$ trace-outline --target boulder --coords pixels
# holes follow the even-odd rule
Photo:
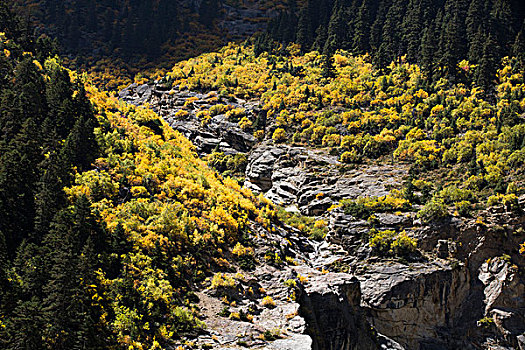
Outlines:
[[[306,286],[302,286],[299,298],[300,307],[299,312],[306,322],[306,333],[313,337],[312,350],[324,349],[343,350],[357,349],[361,350],[384,349],[403,349],[398,343],[384,336],[379,336],[370,326],[360,305],[361,301],[360,282],[353,276],[346,274],[329,273],[324,275],[319,275],[311,278]]]
[[[380,332],[387,335],[408,349],[440,348],[448,348],[455,346],[448,341],[458,337],[451,335],[459,324],[462,314],[462,306],[468,297],[470,288],[468,275],[465,267],[437,263],[419,263],[408,265],[397,263],[381,263],[367,264],[361,273],[355,276],[361,281],[362,294],[362,304],[367,311],[368,317],[373,326]],[[451,333],[447,337],[446,330]]]

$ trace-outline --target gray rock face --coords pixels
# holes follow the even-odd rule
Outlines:
[[[256,142],[254,136],[245,132],[235,123],[230,122],[224,114],[217,115],[211,118],[206,124],[196,116],[197,108],[206,110],[215,105],[221,103],[231,105],[235,108],[244,108],[248,114],[258,112],[258,104],[246,102],[242,100],[220,102],[213,93],[205,94],[187,91],[181,91],[176,89],[168,91],[161,83],[139,85],[133,84],[118,93],[120,98],[135,105],[149,104],[153,110],[161,116],[176,130],[180,132],[196,146],[199,154],[209,154],[216,149],[227,154],[234,154],[240,152],[249,152]],[[182,110],[188,113],[184,116],[176,114]],[[187,102],[197,98],[192,102]]]
[[[258,31],[264,30],[268,19],[276,16],[277,12],[269,9],[268,10],[264,10],[257,6],[257,2],[242,2],[252,6],[246,7],[235,7],[224,5],[223,7],[225,15],[223,20],[219,24],[220,27],[228,31],[231,36],[235,39],[248,37],[254,34]]]
[[[355,277],[345,274],[330,273],[325,275],[316,276],[310,280],[307,286],[302,289],[299,302],[301,306],[299,312],[305,318],[307,325],[306,331],[313,339],[312,350],[322,349],[345,350],[357,349],[361,350],[384,349],[402,349],[402,347],[394,341],[383,336],[378,336],[371,328],[360,305],[361,299],[361,293],[359,281]]]
[[[453,330],[462,315],[462,305],[469,294],[469,283],[467,271],[464,267],[453,267],[435,262],[431,264],[416,263],[409,266],[397,263],[368,265],[365,273],[357,275],[363,292],[362,303],[367,310],[372,325],[380,332],[396,340],[408,349],[424,349],[432,345],[438,348],[454,348],[453,337],[444,335],[445,330]]]
[[[456,251],[456,246],[455,242],[451,242],[447,240],[439,240],[437,245],[436,248],[436,254],[438,258],[445,259],[450,257],[454,255]]]
[[[277,161],[280,159],[281,155],[285,154],[286,150],[285,148],[280,148],[276,147],[272,148],[258,147],[250,155],[246,172],[247,179],[246,186],[257,192],[266,192],[273,188],[272,176],[277,165]]]
[[[507,261],[501,258],[496,258],[484,263],[480,268],[478,277],[485,287],[484,290],[485,300],[485,315],[492,318],[498,330],[504,339],[517,346],[518,338],[524,331],[525,325],[525,286],[524,282],[519,276],[517,266],[513,266]]]
[[[400,186],[400,181],[406,171],[403,167],[385,166],[366,166],[341,174],[340,169],[341,165],[336,157],[328,154],[322,150],[314,150],[303,147],[281,146],[265,143],[257,146],[250,154],[246,174],[246,186],[257,192],[265,192],[265,196],[277,204],[286,205],[296,204],[301,213],[312,216],[322,215],[330,206],[345,198],[355,199],[360,196],[383,196],[389,193],[389,186]],[[390,220],[385,216],[385,221]]]

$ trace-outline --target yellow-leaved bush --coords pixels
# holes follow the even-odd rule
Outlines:
[[[233,253],[238,254],[242,245],[237,244],[240,236],[247,237],[254,234],[256,226],[270,226],[273,210],[270,203],[254,196],[249,190],[240,187],[236,180],[221,177],[196,155],[193,145],[179,133],[175,131],[150,110],[129,105],[106,93],[87,85],[90,100],[95,105],[100,126],[95,131],[102,153],[92,170],[77,174],[74,185],[65,190],[71,200],[86,195],[92,203],[93,211],[98,214],[109,235],[120,235],[122,245],[127,247],[120,256],[113,257],[122,264],[118,272],[99,269],[97,291],[110,307],[101,321],[114,332],[119,343],[137,349],[147,349],[155,343],[168,344],[174,335],[205,326],[196,316],[191,296],[192,283],[203,281],[205,276],[224,261],[223,252],[235,248]]]

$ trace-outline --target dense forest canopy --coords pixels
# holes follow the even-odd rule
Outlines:
[[[486,87],[493,83],[496,68],[504,56],[515,56],[523,60],[525,56],[525,2],[517,0],[320,0],[308,0],[302,7],[292,6],[271,23],[268,32],[273,39],[283,43],[295,42],[301,45],[303,53],[313,49],[331,55],[338,49],[348,50],[355,54],[370,53],[378,66],[383,67],[405,55],[409,62],[418,64],[432,76],[457,76],[458,63],[466,59],[472,64],[478,65],[475,80],[477,84]]]

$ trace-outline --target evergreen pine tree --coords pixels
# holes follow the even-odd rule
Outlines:
[[[493,49],[496,44],[494,38],[490,34],[484,44],[483,50],[483,54],[476,69],[474,77],[477,85],[481,87],[488,93],[495,79],[495,75],[496,71],[497,63],[496,57]]]
[[[517,58],[520,63],[522,67],[525,67],[525,19],[520,30],[517,34],[512,47],[512,54]]]
[[[35,123],[30,118],[24,122],[21,130],[7,146],[2,148],[2,153],[0,156],[0,211],[2,214],[2,220],[0,220],[0,230],[4,233],[8,250],[8,252],[14,252],[22,240],[28,237],[33,228],[34,218],[35,214],[34,209],[34,197],[35,185],[37,177],[37,166],[40,162],[39,145]]]
[[[366,53],[370,51],[370,35],[371,37],[370,29],[372,25],[372,20],[375,15],[376,7],[377,2],[372,0],[363,0],[358,10],[357,11],[357,15],[354,22],[353,43],[353,52],[358,54],[362,54]]]
[[[389,9],[392,5],[392,0],[383,0],[378,2],[379,3],[376,15],[372,25],[370,29],[370,39],[369,41],[372,51],[378,51],[382,41],[382,35],[384,23],[388,13]]]
[[[40,241],[44,234],[49,229],[49,225],[59,209],[65,205],[66,201],[63,189],[67,182],[67,172],[70,168],[63,163],[56,152],[51,152],[42,165],[43,173],[39,181],[37,193],[35,199],[35,231],[36,236],[34,237],[37,242]]]
[[[318,32],[319,45],[318,43],[319,48],[322,42],[323,53],[328,54],[335,52],[338,49],[344,49],[350,47],[349,39],[350,39],[348,22],[347,9],[348,4],[346,0],[336,0],[331,17],[329,22],[327,35],[325,36]],[[320,30],[324,30],[324,27],[320,27]]]
[[[95,282],[94,277],[96,261],[95,251],[103,252],[104,248],[101,230],[92,214],[89,201],[84,196],[76,201],[74,206],[61,210],[56,216],[50,232],[44,242],[45,250],[49,260],[49,279],[44,288],[45,297],[43,302],[45,315],[47,325],[46,332],[52,343],[51,347],[55,349],[72,349],[95,348],[105,339],[93,336],[101,331],[97,326],[100,310],[91,307],[91,298],[88,291],[88,286]]]
[[[464,20],[467,11],[466,2],[465,0],[448,0],[445,4],[445,8],[443,20],[443,24],[439,46],[441,50],[440,66],[444,69],[444,74],[449,78],[454,80],[457,76],[457,67],[458,63],[462,57],[466,57],[467,50],[467,46],[464,39],[466,36],[466,30]]]
[[[9,319],[6,323],[6,329],[0,330],[0,341],[5,342],[2,348],[7,350],[32,349],[45,349],[46,347],[43,341],[43,331],[45,323],[43,315],[41,302],[38,298],[34,297],[27,301],[20,301]]]
[[[427,77],[432,79],[434,71],[435,54],[437,50],[437,45],[434,33],[434,21],[432,21],[422,30],[422,35],[420,51],[421,58],[420,59],[420,64],[424,71],[427,72]]]
[[[380,67],[385,67],[403,54],[403,47],[401,33],[398,28],[403,19],[404,14],[406,10],[406,1],[402,0],[394,0],[393,3],[388,12],[385,20],[381,37],[381,43],[378,51],[376,55],[376,60]]]
[[[422,44],[422,34],[423,30],[428,28],[431,20],[435,15],[435,9],[432,1],[426,0],[410,0],[407,6],[407,11],[402,24],[403,36],[403,41],[406,48],[407,59],[412,62],[420,63],[422,58],[421,55],[420,48]],[[427,29],[427,34],[435,35],[435,33],[430,33]]]

